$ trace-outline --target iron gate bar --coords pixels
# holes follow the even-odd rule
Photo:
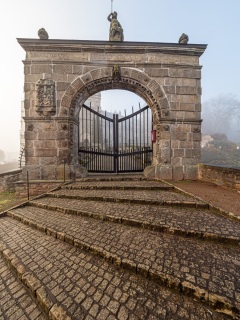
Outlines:
[[[147,106],[141,109],[139,104],[139,110],[127,116],[125,111],[125,116],[121,118],[118,114],[113,114],[113,118],[108,117],[106,111],[102,114],[92,109],[91,104],[90,107],[83,105],[80,115],[82,115],[81,128],[81,134],[79,134],[79,140],[81,136],[82,142],[79,141],[79,152],[80,160],[89,172],[103,172],[108,173],[113,172],[117,173],[124,172],[136,172],[143,171],[146,166],[151,164],[152,150],[152,146],[149,140],[149,107]],[[89,131],[89,120],[90,122],[90,133]],[[145,114],[147,111],[147,117]]]

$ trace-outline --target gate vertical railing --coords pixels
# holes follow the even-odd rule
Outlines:
[[[86,167],[89,172],[104,172],[109,173],[132,172],[138,172],[143,171],[146,166],[151,165],[152,157],[152,143],[150,140],[150,131],[152,127],[151,112],[148,106],[141,108],[137,111],[127,116],[125,110],[125,115],[117,114],[112,114],[112,119],[108,116],[106,111],[100,113],[94,110],[90,107],[84,105],[81,109],[80,114],[80,122],[81,127],[79,131],[79,158],[80,164]]]

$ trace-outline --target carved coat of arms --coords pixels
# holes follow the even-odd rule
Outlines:
[[[56,106],[55,83],[53,80],[41,79],[36,83],[37,93],[37,103],[36,110],[39,114],[48,115],[54,115],[56,112]]]

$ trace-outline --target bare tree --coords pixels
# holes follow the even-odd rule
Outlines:
[[[203,123],[203,133],[213,134],[220,133],[224,133],[228,135],[229,130],[231,130],[232,126],[239,124],[240,120],[240,101],[234,96],[230,94],[225,95],[220,95],[207,101],[203,105],[202,111]]]

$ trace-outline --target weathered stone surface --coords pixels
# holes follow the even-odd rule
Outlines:
[[[180,109],[184,111],[190,111],[194,112],[197,111],[196,108],[196,104],[194,103],[180,103]]]
[[[183,166],[174,166],[173,169],[173,180],[183,180],[184,178]]]
[[[171,68],[169,71],[169,75],[170,77],[185,78],[201,79],[201,72],[200,70],[188,69],[183,69],[181,68],[177,69]]]
[[[196,165],[195,166],[191,165],[187,165],[185,168],[184,177],[186,180],[197,180],[198,178],[198,167],[197,165],[198,161],[196,161]]]
[[[202,164],[200,165],[199,166],[199,178],[204,181],[212,182],[215,184],[228,187],[238,189],[239,191],[240,187],[240,182],[239,184],[240,178],[240,173],[238,169],[229,168],[225,168],[214,166],[210,166]]]
[[[71,318],[69,316],[68,317],[66,312],[61,306],[57,305],[54,305],[51,309],[49,313],[49,319],[52,320],[71,320]]]
[[[164,85],[167,86],[184,86],[197,87],[201,84],[198,83],[199,80],[194,79],[178,78],[165,78],[164,81]]]
[[[155,176],[155,166],[149,166],[145,168],[144,172],[144,176],[150,179],[154,178]]]
[[[30,74],[31,70],[31,67],[29,65],[25,65],[24,68],[24,74],[26,75]]]
[[[81,65],[73,65],[73,74],[76,74],[81,75],[83,72],[83,66]]]
[[[157,166],[156,167],[155,178],[157,179],[172,180],[173,178],[173,174],[172,170],[173,170],[172,166],[163,166],[159,165]]]
[[[28,121],[28,117],[41,119],[38,125],[34,125],[34,129],[25,133],[25,143],[28,154],[27,159],[29,165],[36,164],[38,156],[40,164],[47,156],[47,149],[49,149],[49,158],[56,157],[66,158],[78,165],[77,136],[76,124],[69,126],[67,130],[63,130],[58,124],[55,128],[46,129],[45,121],[59,122],[50,116],[58,116],[78,122],[79,108],[90,96],[102,90],[117,89],[129,90],[139,95],[147,102],[153,113],[153,124],[157,125],[163,120],[165,125],[161,127],[154,150],[153,165],[160,161],[161,165],[179,163],[180,154],[173,149],[196,148],[198,154],[201,147],[193,142],[199,142],[200,132],[193,131],[191,136],[183,135],[173,136],[171,126],[177,121],[201,119],[201,68],[199,64],[199,56],[205,51],[205,45],[187,46],[166,44],[120,43],[116,46],[112,46],[109,42],[74,42],[62,40],[52,42],[48,40],[47,45],[33,40],[32,43],[21,38],[20,42],[26,51],[26,58],[24,62],[25,74],[25,110],[26,124]],[[35,85],[40,78],[55,84],[56,98],[49,108],[45,105],[40,108],[37,98]],[[172,141],[172,146],[162,150],[158,142],[167,139]],[[118,66],[120,72],[118,78],[113,80],[113,74],[114,66]],[[41,140],[46,141],[59,141],[56,143],[37,143]],[[188,125],[183,122],[181,132],[190,132],[183,128]],[[186,146],[180,145],[184,140],[186,138]],[[30,49],[34,44],[34,51]],[[50,103],[45,99],[45,104]],[[163,128],[168,126],[169,130]]]
[[[175,94],[176,92],[176,87],[174,86],[164,86],[163,88],[166,94]]]
[[[62,63],[64,64],[54,65],[53,64],[53,69],[52,73],[65,74],[71,74],[73,70],[72,65],[68,64],[66,64]]]
[[[176,86],[176,93],[178,94],[191,95],[195,95],[199,92],[198,91],[196,87],[186,86]]]
[[[43,287],[41,287],[36,291],[37,301],[38,301],[45,312],[47,314],[48,314],[50,310],[53,305],[53,303],[49,297],[46,291]]]
[[[185,151],[185,149],[173,149],[174,157],[184,157]]]
[[[168,77],[169,75],[169,69],[165,68],[166,69],[160,68],[145,68],[145,72],[151,77]]]
[[[38,307],[36,301],[30,296],[28,291],[25,286],[21,283],[19,281],[13,273],[8,267],[4,260],[0,256],[0,268],[1,272],[0,281],[1,299],[0,318],[3,319],[37,319],[42,320],[46,319],[42,311]]]
[[[64,91],[69,87],[70,83],[68,82],[57,82],[57,90],[60,91]]]
[[[172,186],[161,182],[145,180],[142,176],[118,176],[92,177],[73,183],[53,192],[49,196],[36,199],[27,206],[11,210],[11,217],[3,217],[0,224],[1,240],[20,257],[24,266],[36,276],[51,295],[57,305],[63,307],[72,318],[91,317],[103,320],[104,314],[113,315],[113,319],[140,317],[158,319],[167,315],[172,319],[209,319],[209,310],[215,319],[230,319],[227,314],[237,317],[238,299],[234,294],[239,276],[238,265],[238,243],[240,232],[238,223],[211,209],[204,203],[192,196],[174,190]],[[55,238],[57,234],[65,234],[63,242]]]
[[[56,157],[57,155],[57,150],[55,149],[46,148],[44,149],[36,149],[35,154],[36,157]]]
[[[50,64],[45,65],[43,64],[33,64],[31,67],[31,74],[40,74],[47,73],[51,74],[53,72],[52,65]]]

